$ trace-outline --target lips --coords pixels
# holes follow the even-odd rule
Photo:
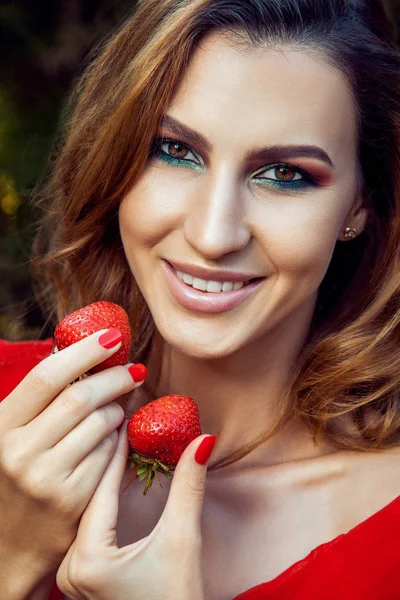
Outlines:
[[[161,259],[169,290],[174,300],[183,307],[189,310],[194,311],[208,313],[219,313],[234,309],[255,293],[257,289],[261,286],[266,278],[260,278],[237,290],[216,293],[200,291],[185,283],[179,278],[175,269],[168,261]]]
[[[167,261],[175,271],[179,271],[197,278],[209,281],[228,282],[244,282],[248,283],[263,277],[256,274],[226,270],[211,270],[197,265],[187,264],[178,261],[172,260]]]

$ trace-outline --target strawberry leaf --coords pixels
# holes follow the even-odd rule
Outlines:
[[[147,471],[147,465],[144,465],[138,469],[137,474],[139,477],[142,473],[146,473]]]

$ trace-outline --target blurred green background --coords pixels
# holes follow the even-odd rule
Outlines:
[[[35,228],[29,204],[30,194],[43,175],[48,155],[58,130],[60,114],[73,80],[80,74],[87,63],[90,51],[133,10],[136,0],[1,0],[0,7],[0,338],[16,341],[23,339],[44,339],[51,336],[52,331],[43,327],[44,319],[33,298],[28,267],[30,249]],[[399,32],[400,18],[400,0],[385,0],[389,13]]]

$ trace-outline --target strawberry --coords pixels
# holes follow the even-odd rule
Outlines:
[[[100,330],[115,327],[119,329],[123,335],[122,340],[122,344],[119,350],[111,356],[88,371],[88,373],[95,373],[114,366],[121,365],[125,365],[128,361],[132,337],[128,315],[122,307],[112,302],[106,301],[97,301],[78,310],[68,315],[55,327],[54,334],[55,343],[59,351]]]
[[[163,473],[168,479],[172,479],[172,473],[182,453],[192,440],[202,434],[200,422],[200,416],[198,406],[192,398],[176,394],[172,394],[157,399],[139,408],[131,417],[127,425],[128,441],[134,452],[128,459],[130,468],[138,466],[137,476],[141,480],[148,478],[143,493],[146,494],[152,483],[156,472]]]

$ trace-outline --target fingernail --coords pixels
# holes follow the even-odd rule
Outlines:
[[[128,369],[128,370],[132,377],[135,383],[137,383],[142,381],[147,378],[148,372],[148,371],[145,365],[139,363],[137,364],[131,365]]]
[[[120,342],[122,338],[122,334],[120,330],[116,328],[110,328],[107,332],[103,333],[98,339],[99,344],[107,349],[112,348]]]
[[[198,464],[205,465],[208,461],[210,457],[216,442],[218,436],[209,436],[204,438],[197,449],[195,455],[195,459]]]

